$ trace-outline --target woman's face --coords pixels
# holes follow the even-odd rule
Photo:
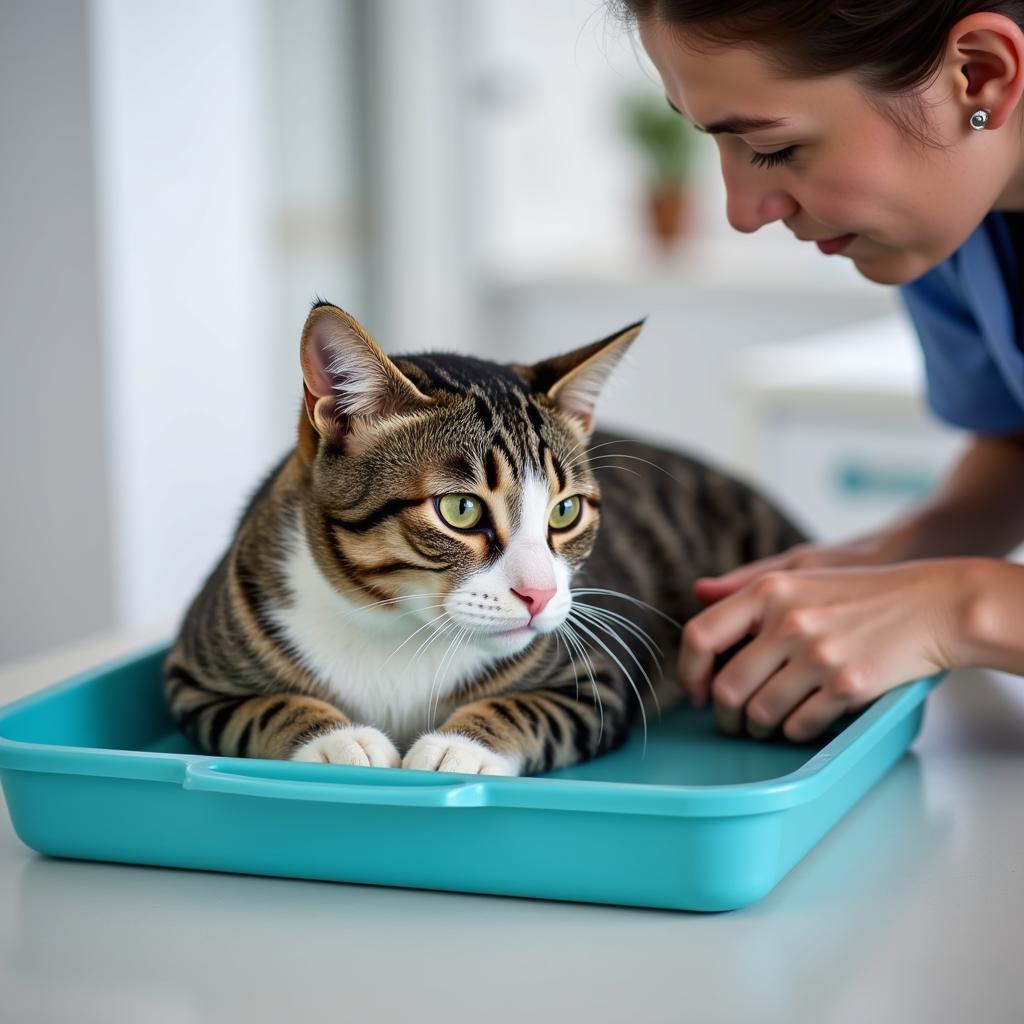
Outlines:
[[[825,243],[823,251],[850,258],[864,277],[887,285],[911,281],[952,254],[999,201],[1016,170],[1005,141],[1010,132],[973,132],[961,105],[952,101],[949,80],[940,75],[922,95],[931,119],[927,129],[938,145],[927,147],[902,131],[870,102],[863,86],[847,75],[801,80],[781,77],[755,49],[737,47],[715,51],[688,46],[684,32],[659,24],[645,24],[640,31],[642,43],[661,76],[668,100],[682,115],[715,136],[727,193],[727,217],[733,228],[747,233],[780,219],[798,239]]]

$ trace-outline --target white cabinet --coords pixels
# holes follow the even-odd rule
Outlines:
[[[733,365],[741,415],[740,458],[746,472],[784,503],[812,534],[825,540],[846,537],[877,526],[928,493],[944,475],[965,442],[965,434],[942,425],[923,405],[923,368],[911,327],[899,314],[796,341],[758,346],[741,352]]]
[[[893,310],[891,295],[879,288],[872,293],[713,286],[696,279],[696,272],[677,277],[666,268],[661,274],[628,278],[538,281],[490,289],[483,307],[481,350],[495,359],[529,362],[587,344],[646,316],[645,329],[606,385],[598,406],[598,421],[604,427],[686,450],[730,468],[736,468],[741,407],[734,397],[732,371],[738,353],[855,322],[875,319]]]

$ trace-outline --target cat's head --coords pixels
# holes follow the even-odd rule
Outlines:
[[[469,630],[472,644],[489,654],[505,657],[523,650],[536,636],[561,626],[571,608],[570,579],[593,548],[599,521],[600,492],[586,457],[596,398],[607,377],[641,329],[641,322],[576,351],[531,366],[505,365],[451,353],[388,357],[354,318],[335,306],[320,303],[311,310],[300,341],[305,403],[299,434],[299,453],[311,472],[310,498],[303,511],[308,542],[323,573],[348,598],[366,605],[382,602],[360,616],[381,623],[403,616]]]

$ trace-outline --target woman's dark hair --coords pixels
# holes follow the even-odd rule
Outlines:
[[[686,29],[698,43],[715,49],[737,44],[755,45],[769,55],[774,65],[784,74],[798,79],[850,73],[879,93],[912,98],[915,91],[927,83],[939,69],[950,30],[962,18],[981,11],[1004,15],[1024,29],[1024,0],[611,0],[612,7],[630,24],[652,22]],[[898,115],[899,122],[924,140],[925,136]]]

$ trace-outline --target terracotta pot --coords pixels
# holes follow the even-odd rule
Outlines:
[[[664,247],[669,247],[688,232],[690,227],[690,195],[683,185],[672,185],[663,186],[652,185],[648,188],[646,204],[649,224],[656,239]]]

